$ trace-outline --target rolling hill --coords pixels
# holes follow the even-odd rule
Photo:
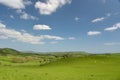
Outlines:
[[[16,50],[9,48],[0,48],[0,55],[16,55],[20,54],[20,52]]]

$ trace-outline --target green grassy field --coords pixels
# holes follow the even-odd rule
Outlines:
[[[40,65],[39,61],[35,60],[23,63],[12,63],[11,60],[13,56],[0,56],[0,80],[120,80],[120,55],[118,54],[113,54],[109,55],[95,55],[81,56],[77,57],[63,58],[49,63],[43,64],[45,65]]]

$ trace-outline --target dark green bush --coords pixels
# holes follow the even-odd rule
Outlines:
[[[0,65],[2,65],[2,62],[0,62]]]

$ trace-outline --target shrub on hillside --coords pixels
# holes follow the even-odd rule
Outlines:
[[[38,60],[40,59],[36,56],[27,56],[26,59],[28,61]]]
[[[12,62],[15,63],[22,63],[27,62],[27,59],[23,57],[14,57],[16,58],[12,58]]]

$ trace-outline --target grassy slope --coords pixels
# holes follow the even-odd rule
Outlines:
[[[0,48],[0,55],[10,55],[8,54],[13,55],[18,55],[20,52],[16,50],[9,48]]]
[[[1,65],[0,68],[0,80],[120,80],[120,55],[116,54],[118,55],[106,56],[90,56],[86,57],[76,58],[63,59],[56,62],[51,63],[43,66],[38,66],[40,65],[36,63],[38,62],[33,62],[30,64],[36,64],[34,65],[23,65],[19,64],[19,66],[9,66]]]

